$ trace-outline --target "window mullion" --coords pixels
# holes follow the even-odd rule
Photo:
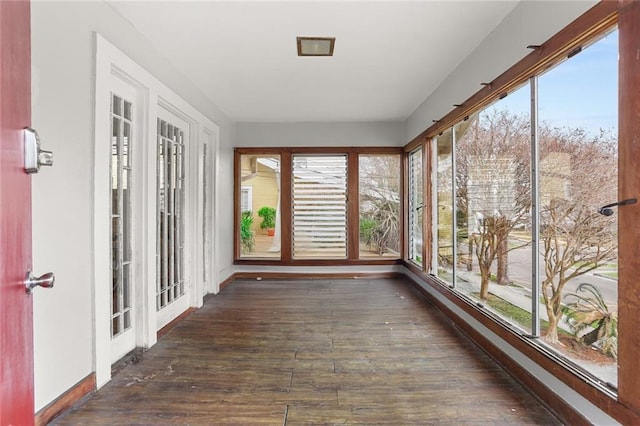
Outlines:
[[[452,274],[452,287],[455,288],[457,281],[457,231],[457,215],[456,184],[457,165],[456,158],[456,140],[457,132],[455,126],[452,130],[452,137],[451,158],[452,156],[451,180],[452,216],[451,214],[452,226],[452,258],[451,262]]]
[[[431,143],[422,143],[423,156],[422,154],[422,174],[421,174],[423,193],[423,207],[421,212],[422,216],[422,233],[423,237],[422,252],[422,268],[424,272],[429,273],[432,267],[431,257],[432,245],[432,241],[430,229],[432,229],[431,221],[432,223],[431,188],[431,163],[432,161],[431,156],[432,150],[430,149]]]
[[[292,260],[292,205],[291,201],[292,197],[292,156],[290,151],[283,151],[281,154],[281,195],[280,199],[281,207],[281,261],[286,262]]]
[[[347,234],[347,258],[350,260],[357,260],[359,257],[359,158],[357,153],[352,152],[348,154],[347,165]]]
[[[124,280],[124,267],[123,263],[124,257],[124,243],[123,229],[125,225],[123,195],[124,186],[123,177],[123,150],[124,128],[124,120],[121,119],[117,137],[118,151],[118,163],[117,167],[118,181],[117,197],[119,222],[118,231],[118,276],[119,284],[117,291],[117,302],[117,307],[119,330],[124,331],[124,319],[122,314],[124,305],[123,292],[123,286],[126,284]],[[120,110],[124,112],[124,101],[122,98],[119,103],[121,103]]]
[[[165,154],[166,168],[167,171],[165,185],[165,191],[168,202],[165,212],[166,218],[165,236],[167,243],[167,249],[165,258],[167,278],[166,285],[167,304],[171,303],[173,299],[174,269],[174,256],[173,258],[175,244],[174,235],[174,204],[173,181],[174,177],[173,168],[174,163],[173,152],[174,148],[173,133],[173,127],[169,126],[170,132],[170,136],[167,142]]]
[[[539,184],[539,170],[538,166],[539,160],[538,119],[538,80],[536,75],[530,78],[531,102],[531,109],[530,113],[531,119],[531,212],[532,230],[531,228],[532,248],[532,315],[531,333],[533,337],[540,337],[540,283],[539,268],[540,264],[539,249],[539,241],[540,237],[539,228],[540,209]]]

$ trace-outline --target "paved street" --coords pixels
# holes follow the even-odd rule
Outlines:
[[[581,283],[586,282],[592,284],[598,288],[610,307],[617,305],[617,280],[599,275],[599,273],[612,270],[600,268],[571,280],[565,287],[564,294],[571,292],[575,292],[577,287]],[[509,251],[509,258],[508,275],[511,280],[531,290],[531,266],[532,262],[531,255],[531,246],[521,248]],[[540,263],[540,273],[541,280],[545,278],[544,265],[544,260],[541,256]]]

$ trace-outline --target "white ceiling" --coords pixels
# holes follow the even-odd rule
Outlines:
[[[401,121],[407,118],[445,78],[500,22],[517,4],[518,0],[476,1],[323,1],[303,2],[299,1],[135,2],[108,2],[111,6],[134,26],[214,103],[237,122],[376,121]],[[336,37],[334,57],[297,57],[296,36],[321,36]]]

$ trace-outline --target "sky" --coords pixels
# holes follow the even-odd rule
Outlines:
[[[601,129],[617,132],[618,117],[618,35],[617,29],[593,44],[583,49],[583,51],[559,64],[539,76],[538,83],[539,121],[548,123],[553,127],[584,128],[588,133],[599,134]],[[502,109],[506,108],[513,112],[529,114],[530,104],[530,90],[528,85],[510,94],[502,100],[495,103],[494,107]]]

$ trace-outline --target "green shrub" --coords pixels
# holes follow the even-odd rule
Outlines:
[[[240,231],[241,241],[241,249],[242,253],[252,253],[255,244],[254,233],[252,229],[253,221],[252,211],[246,211],[242,212],[241,221]]]
[[[618,323],[618,314],[608,306],[597,286],[587,283],[582,283],[577,286],[576,292],[567,294],[564,298],[572,301],[562,308],[562,312],[567,316],[567,322],[576,335],[577,339],[586,345],[595,345],[605,354],[617,359],[618,335],[617,327]]]
[[[360,230],[360,238],[366,245],[370,247],[374,240],[374,233],[378,225],[375,220],[361,217],[359,226]]]

